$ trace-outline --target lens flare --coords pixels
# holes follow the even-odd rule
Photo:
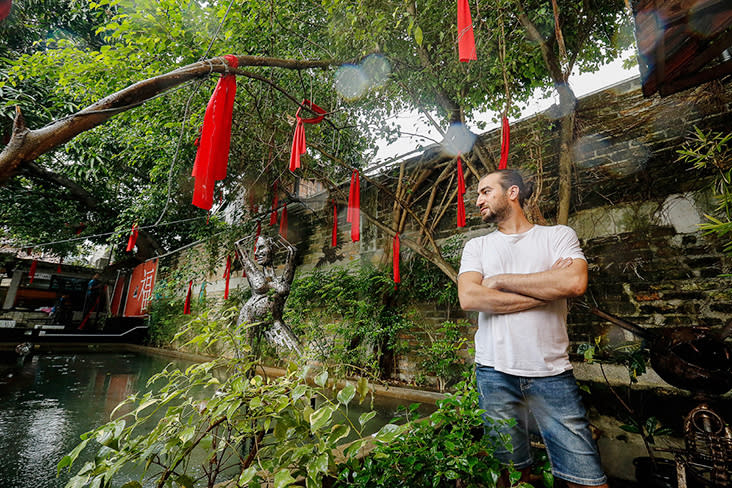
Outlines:
[[[575,162],[578,167],[587,169],[594,168],[599,169],[614,177],[620,177],[633,174],[644,169],[650,156],[650,151],[644,143],[636,140],[629,140],[616,141],[598,134],[581,137],[574,145],[572,151]]]
[[[452,123],[445,135],[445,137],[441,144],[444,152],[451,156],[467,153],[471,151],[477,136],[474,134],[461,123]]]
[[[377,54],[373,54],[366,57],[361,63],[361,68],[365,74],[369,81],[370,88],[375,88],[383,86],[391,73],[391,64],[384,56]]]
[[[369,78],[359,66],[353,65],[342,65],[337,71],[335,75],[335,88],[337,93],[343,98],[347,100],[354,100],[360,98],[365,93],[369,86]]]

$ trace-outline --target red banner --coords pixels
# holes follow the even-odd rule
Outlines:
[[[148,304],[151,299],[157,270],[157,259],[140,264],[133,270],[130,280],[128,295],[123,316],[130,317],[146,316]]]
[[[110,311],[110,316],[120,316],[120,308],[125,285],[126,281],[127,275],[121,274],[117,279],[113,289],[113,294],[111,302]]]

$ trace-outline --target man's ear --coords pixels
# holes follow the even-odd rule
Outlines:
[[[514,200],[518,200],[520,191],[517,185],[512,185],[507,191],[507,192],[509,199]]]

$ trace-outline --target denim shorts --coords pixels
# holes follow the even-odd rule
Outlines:
[[[605,483],[607,479],[601,466],[596,444],[592,438],[585,412],[572,370],[551,377],[524,377],[510,375],[497,371],[493,368],[477,364],[476,369],[477,386],[480,397],[480,407],[486,411],[484,415],[487,427],[493,424],[491,419],[516,419],[515,427],[501,426],[497,431],[510,435],[513,451],[508,451],[499,446],[494,454],[504,464],[513,464],[518,470],[529,466],[533,463],[530,447],[529,432],[533,422],[544,440],[554,476],[574,483],[595,486]],[[486,433],[494,432],[487,428]]]

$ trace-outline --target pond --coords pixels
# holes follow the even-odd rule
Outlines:
[[[3,488],[52,488],[63,487],[72,475],[65,470],[56,478],[56,466],[59,460],[77,445],[82,434],[107,421],[114,408],[131,393],[144,390],[149,378],[170,363],[179,368],[189,366],[190,362],[134,353],[41,354],[28,357],[22,367],[3,365],[0,370],[0,450],[3,454],[3,461],[0,465],[0,478]],[[392,418],[400,405],[407,405],[406,401],[376,398],[373,406],[379,413],[370,425],[370,432],[376,430]],[[362,407],[353,405],[347,414],[355,419],[369,407],[367,400]],[[131,468],[127,479],[138,479],[139,475]],[[420,411],[426,413],[431,409],[425,405]],[[75,466],[77,470],[84,462]]]

